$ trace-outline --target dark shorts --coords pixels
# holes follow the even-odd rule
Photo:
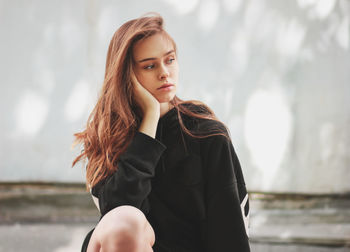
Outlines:
[[[84,240],[82,245],[81,252],[86,252],[87,250],[88,245],[92,234],[95,228],[91,230],[86,236]]]

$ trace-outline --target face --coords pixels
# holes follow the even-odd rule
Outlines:
[[[163,35],[158,33],[136,43],[133,48],[134,70],[136,76],[141,85],[146,89],[161,103],[167,103],[172,100],[176,93],[178,78],[178,65],[175,51],[172,42]],[[160,87],[165,84],[170,84],[173,85],[165,89]]]

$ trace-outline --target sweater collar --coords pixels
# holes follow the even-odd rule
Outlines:
[[[174,107],[169,110],[162,116],[159,119],[158,124],[157,131],[159,130],[160,126],[167,127],[168,129],[172,129],[174,126],[178,125],[178,116],[176,107]]]
[[[165,144],[164,140],[164,136],[168,133],[169,135],[169,133],[174,136],[174,133],[178,131],[181,135],[181,138],[183,142],[185,150],[186,155],[188,155],[187,146],[184,139],[183,133],[180,126],[178,118],[178,111],[175,106],[168,111],[161,117],[159,119],[157,127],[156,138],[161,142]],[[165,172],[164,156],[162,155],[160,159],[162,171]],[[182,104],[180,106],[185,106],[188,104]],[[184,117],[182,118],[186,120]]]

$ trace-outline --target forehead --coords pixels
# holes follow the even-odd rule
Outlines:
[[[136,62],[145,58],[161,58],[163,55],[171,50],[174,50],[174,46],[172,42],[166,35],[159,33],[156,34],[151,36],[137,42],[135,44],[133,48],[133,57]]]

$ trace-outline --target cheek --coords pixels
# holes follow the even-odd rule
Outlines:
[[[171,71],[172,74],[174,78],[178,78],[178,72],[179,74],[178,67],[174,67]]]
[[[150,87],[152,82],[153,84],[154,82],[154,76],[150,73],[141,73],[138,75],[138,79],[141,84],[145,87]]]
[[[178,63],[176,61],[176,64],[172,67],[172,71],[174,75],[178,75],[179,69]]]

